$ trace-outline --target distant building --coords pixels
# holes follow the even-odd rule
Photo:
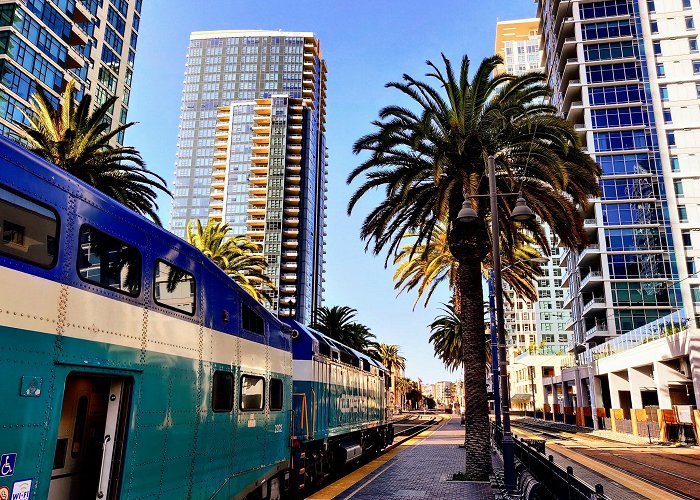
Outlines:
[[[321,54],[320,43],[313,33],[252,30],[192,32],[187,55],[173,189],[172,232],[184,237],[187,221],[213,219],[230,224],[233,234],[246,235],[261,246],[261,252],[268,264],[266,272],[274,284],[270,309],[283,317],[293,318],[305,324],[312,322],[311,312],[321,305],[323,288],[326,182],[325,105],[326,101],[326,66]]]
[[[6,136],[16,136],[19,129],[14,122],[26,122],[21,110],[25,109],[38,86],[54,106],[58,106],[61,94],[69,80],[77,81],[79,99],[86,93],[92,95],[94,105],[101,105],[111,96],[118,97],[109,115],[113,128],[127,122],[127,117],[139,30],[142,0],[17,0],[3,1],[0,7],[0,73],[0,133]],[[121,132],[115,139],[121,144],[124,138]]]

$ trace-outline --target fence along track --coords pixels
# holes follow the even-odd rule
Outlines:
[[[579,443],[576,448],[566,448],[569,450],[583,455],[634,478],[645,482],[679,497],[688,500],[696,500],[700,497],[694,496],[689,496],[684,492],[653,480],[646,476],[641,475],[602,459],[591,455],[586,455],[579,450],[595,450],[595,448]],[[538,433],[544,436],[550,436],[554,439],[566,441],[573,439],[569,437],[552,434],[553,433],[568,432],[541,428],[533,424],[529,424],[514,423],[513,428],[518,427]],[[700,484],[700,481],[670,472],[640,461],[628,458],[617,454],[613,454],[616,458],[647,467],[659,472],[691,483]],[[598,436],[590,436],[584,433],[583,435],[588,439],[620,443],[619,442]],[[688,463],[683,460],[677,460],[674,456],[667,459]],[[566,447],[564,443],[560,445]]]

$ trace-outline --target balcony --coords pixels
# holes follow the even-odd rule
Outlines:
[[[590,244],[579,254],[578,263],[579,265],[583,265],[585,263],[593,257],[598,257],[601,253],[599,244]]]
[[[281,267],[285,270],[289,270],[293,271],[297,269],[298,265],[295,261],[288,261],[286,262],[282,262]]]
[[[298,237],[299,231],[297,228],[284,228],[283,232],[284,236],[295,238]]]
[[[607,323],[601,322],[597,322],[593,327],[588,329],[585,333],[584,341],[589,342],[594,339],[598,337],[606,337],[609,335],[607,327]]]
[[[300,210],[298,206],[286,206],[285,205],[284,210],[285,215],[298,216]]]
[[[269,160],[269,155],[267,154],[252,154],[251,157],[251,161],[254,163],[267,163]]]
[[[249,216],[246,221],[248,225],[253,226],[263,226],[264,228],[265,222],[265,216]]]
[[[285,217],[284,220],[285,225],[295,227],[299,225],[299,218],[295,217]]]
[[[571,304],[574,298],[574,297],[569,289],[569,292],[563,297],[563,305],[564,309],[569,309],[571,308]]]
[[[287,143],[301,143],[302,139],[302,135],[298,134],[291,134],[287,136]]]
[[[288,248],[294,249],[298,248],[299,244],[298,240],[294,239],[287,239],[283,240],[282,245],[283,247]]]
[[[589,285],[591,285],[602,282],[603,278],[603,275],[601,271],[591,271],[581,280],[580,289],[582,291]]]
[[[291,294],[296,293],[296,286],[292,285],[284,285],[279,288],[280,292],[285,293]]]
[[[298,196],[287,196],[289,197],[285,197],[285,203],[289,203],[287,204],[298,206],[300,203],[300,197]]]
[[[298,256],[298,252],[295,250],[286,250],[282,252],[282,256],[285,258],[292,259],[296,259]]]
[[[300,194],[300,186],[296,185],[287,185],[285,188],[285,192],[288,194],[296,195]]]
[[[301,171],[301,167],[300,163],[287,163],[286,166],[286,170],[288,173],[295,174],[299,174]]]
[[[270,139],[269,135],[253,135],[252,138],[253,143],[258,144],[269,144],[269,139]]]
[[[281,275],[281,280],[285,282],[295,282],[297,279],[297,274],[295,273],[285,273]]]
[[[604,297],[594,297],[584,304],[582,310],[582,315],[589,311],[594,309],[598,309],[605,308],[606,303]]]
[[[288,175],[285,180],[290,184],[296,185],[300,184],[302,178],[298,175]]]

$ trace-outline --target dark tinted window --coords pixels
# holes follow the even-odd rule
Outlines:
[[[234,395],[233,386],[233,374],[230,372],[218,370],[214,372],[212,395],[212,409],[216,412],[230,412],[233,408]]]
[[[246,330],[260,335],[264,335],[265,331],[264,326],[264,320],[246,304],[242,304],[242,328]]]
[[[278,411],[282,409],[283,405],[283,383],[281,379],[271,378],[270,383],[270,411]]]
[[[244,410],[251,411],[262,410],[264,406],[264,378],[256,376],[246,375],[241,376],[241,409]]]
[[[195,303],[196,289],[194,276],[179,268],[163,261],[157,261],[155,266],[154,275],[154,296],[155,302],[163,306],[170,308],[192,315],[195,310]]]
[[[81,279],[106,288],[113,289],[134,296],[139,294],[141,287],[141,254],[135,247],[126,244],[119,240],[88,225],[83,225],[80,230],[78,256],[78,268]]]
[[[0,241],[0,253],[44,267],[51,267],[55,261],[58,236],[58,219],[54,212],[24,197],[0,188],[0,233],[3,237]]]

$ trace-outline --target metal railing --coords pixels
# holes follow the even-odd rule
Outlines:
[[[597,484],[593,487],[574,475],[573,468],[569,466],[564,468],[554,463],[552,455],[547,456],[539,451],[543,446],[543,441],[535,442],[525,439],[514,438],[514,445],[516,464],[516,470],[521,477],[525,471],[536,480],[539,486],[536,498],[544,500],[609,500],[601,484]],[[491,427],[493,444],[500,452],[502,444],[502,429],[492,423]]]

